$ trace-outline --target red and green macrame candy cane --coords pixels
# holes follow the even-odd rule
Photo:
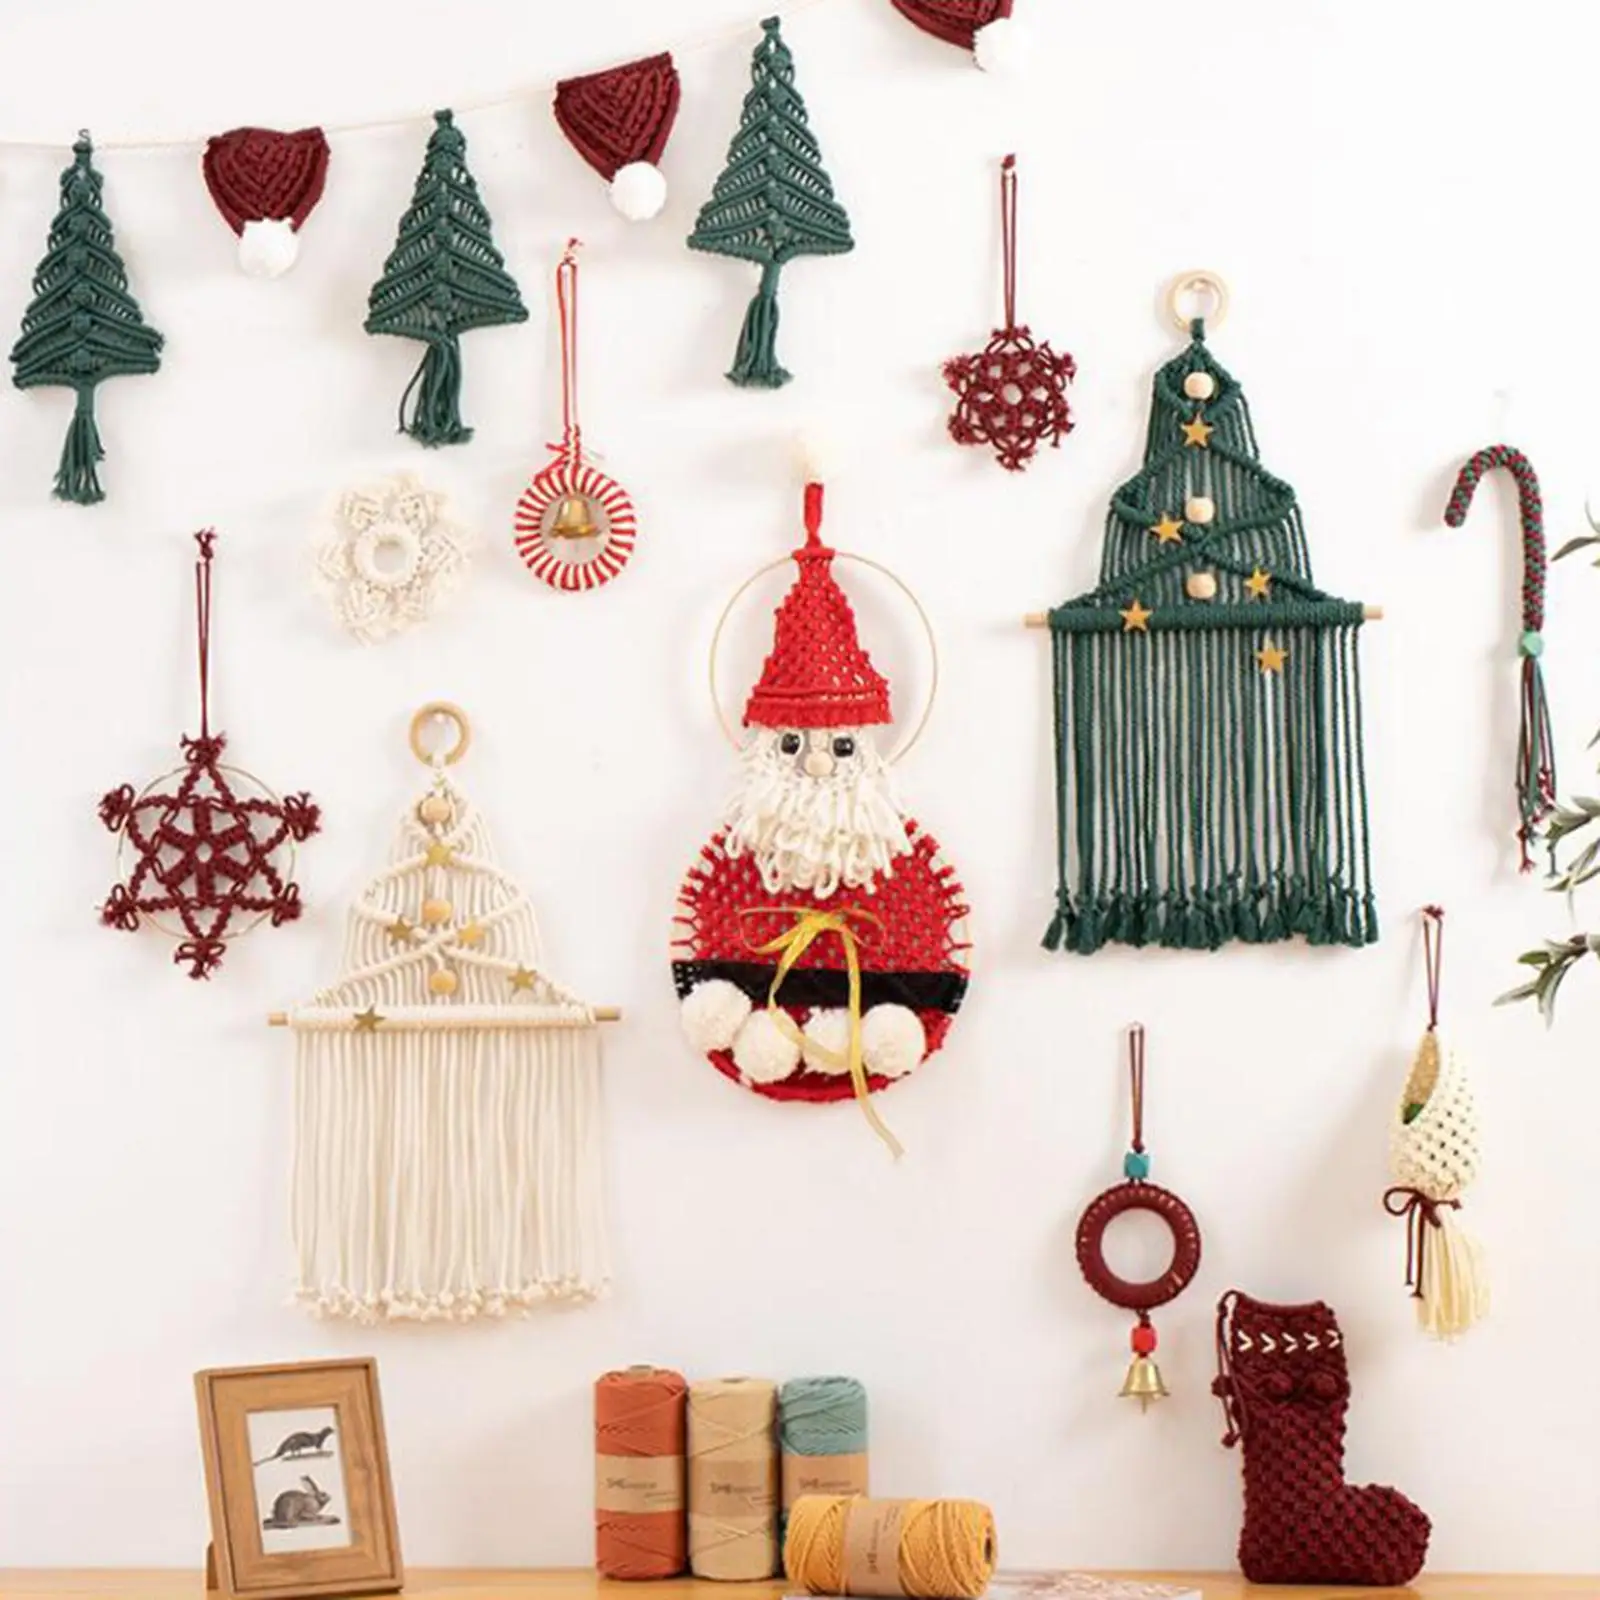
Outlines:
[[[1460,469],[1445,512],[1445,523],[1453,528],[1463,525],[1476,487],[1485,473],[1500,466],[1509,471],[1517,483],[1523,550],[1522,631],[1518,647],[1522,661],[1522,715],[1517,774],[1523,871],[1532,870],[1530,848],[1543,822],[1554,809],[1556,781],[1553,736],[1541,668],[1547,564],[1542,502],[1537,475],[1525,454],[1507,445],[1493,445],[1478,452]]]

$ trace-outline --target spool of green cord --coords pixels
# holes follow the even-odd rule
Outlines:
[[[802,1494],[863,1495],[868,1493],[868,1434],[866,1389],[857,1379],[838,1376],[816,1376],[793,1379],[782,1385],[779,1397],[779,1430],[782,1464],[782,1506],[785,1518],[793,1501]]]

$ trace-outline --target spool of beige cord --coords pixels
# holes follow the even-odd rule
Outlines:
[[[689,1388],[687,1414],[689,1565],[695,1577],[723,1581],[751,1581],[772,1577],[778,1565],[777,1533],[779,1461],[775,1430],[778,1387],[769,1380],[742,1377],[695,1382]]]

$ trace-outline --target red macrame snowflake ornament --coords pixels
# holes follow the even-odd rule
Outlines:
[[[667,184],[659,168],[680,104],[680,82],[671,54],[665,53],[598,72],[561,81],[556,88],[553,113],[562,131],[577,153],[609,183],[613,206],[630,220],[646,220],[659,214],[667,197]]]
[[[1016,157],[1008,155],[1002,165],[1001,185],[1003,253],[1005,277],[1005,326],[996,330],[982,352],[950,359],[943,367],[946,382],[958,398],[948,429],[958,444],[990,446],[1002,466],[1015,472],[1026,467],[1044,442],[1056,448],[1073,426],[1066,391],[1077,370],[1071,354],[1055,352],[1048,342],[1035,342],[1028,327],[1016,323]]]
[[[319,809],[304,792],[280,799],[247,773],[222,763],[225,736],[209,732],[208,691],[213,532],[196,534],[201,551],[196,570],[201,699],[201,735],[180,740],[185,765],[137,791],[128,783],[107,792],[98,806],[102,823],[121,838],[124,873],[101,909],[101,922],[124,931],[136,931],[146,918],[178,940],[173,959],[195,979],[209,978],[224,958],[225,942],[265,919],[277,927],[301,916],[299,888],[292,880],[294,846],[319,831]]]
[[[276,277],[287,271],[298,257],[297,233],[322,196],[329,163],[329,145],[321,128],[313,127],[287,133],[257,127],[243,127],[209,138],[201,163],[206,186],[224,219],[239,239],[240,268],[251,276]]]

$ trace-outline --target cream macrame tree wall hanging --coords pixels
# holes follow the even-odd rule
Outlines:
[[[419,710],[411,725],[411,748],[433,771],[429,789],[402,817],[387,867],[372,880],[350,911],[343,972],[304,1007],[271,1018],[296,1033],[296,1103],[292,1219],[299,1299],[320,1313],[364,1319],[472,1319],[553,1300],[589,1300],[608,1283],[603,1213],[599,1024],[619,1014],[589,1005],[544,971],[534,913],[522,889],[497,864],[484,820],[446,771],[465,754],[471,731],[460,709],[436,702]],[[424,738],[440,718],[455,725],[452,748],[430,755]]]

